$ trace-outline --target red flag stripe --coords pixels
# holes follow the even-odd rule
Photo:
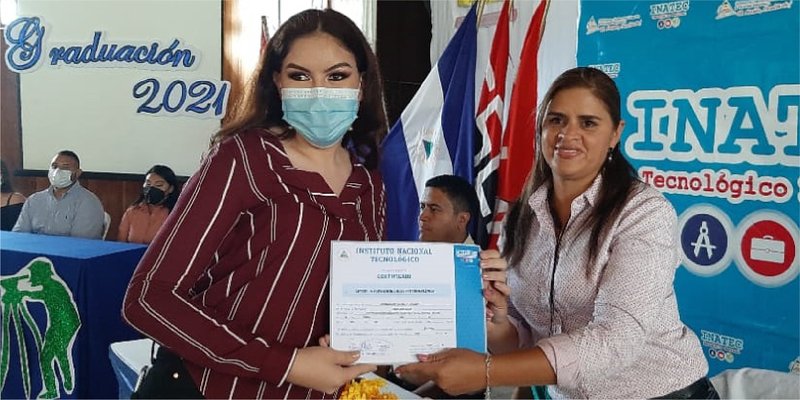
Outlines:
[[[512,10],[510,0],[505,0],[498,17],[487,67],[477,108],[476,119],[476,124],[482,138],[481,147],[477,150],[475,165],[481,165],[480,170],[476,171],[475,186],[481,205],[480,225],[477,234],[476,239],[486,244],[491,236],[493,227],[497,225],[494,218],[497,175],[496,171],[500,161],[502,140],[504,124],[503,120],[505,103],[507,72],[509,61],[509,23]]]
[[[484,137],[488,136],[491,144],[490,157],[495,157],[500,154],[500,147],[502,139],[503,123],[503,105],[505,98],[505,91],[509,54],[509,14],[510,0],[505,0],[499,16],[490,52],[489,62],[482,87],[480,99],[478,105],[478,112],[479,120],[483,119],[485,123]]]
[[[534,137],[536,105],[538,94],[538,55],[545,24],[546,16],[550,1],[542,0],[536,9],[528,29],[521,53],[518,72],[512,91],[503,144],[507,151],[507,160],[501,160],[499,171],[498,197],[510,203],[516,200],[520,193],[533,164],[535,145]]]

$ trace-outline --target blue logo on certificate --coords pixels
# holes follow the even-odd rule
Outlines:
[[[455,256],[458,261],[462,263],[470,264],[474,263],[478,256],[478,251],[473,245],[468,248],[463,248],[455,247]]]

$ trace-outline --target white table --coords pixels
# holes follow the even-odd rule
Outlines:
[[[109,347],[109,355],[113,369],[117,379],[119,387],[118,394],[118,399],[129,399],[138,379],[139,373],[143,367],[151,364],[151,348],[154,342],[150,339],[141,339],[137,340],[112,343]],[[158,345],[155,345],[157,350]]]
[[[729,369],[713,377],[711,381],[719,393],[722,399],[800,399],[800,374],[782,372],[770,370],[750,368],[742,368],[740,369]]]

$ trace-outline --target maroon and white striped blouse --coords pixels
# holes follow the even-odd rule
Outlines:
[[[356,163],[342,193],[337,197],[318,173],[294,169],[279,140],[264,130],[251,130],[231,137],[215,147],[187,184],[176,206],[138,265],[127,291],[122,314],[130,324],[181,356],[201,392],[208,398],[324,398],[324,393],[293,385],[285,381],[296,349],[317,344],[318,338],[329,331],[329,253],[331,240],[380,240],[384,238],[385,191],[378,173]]]

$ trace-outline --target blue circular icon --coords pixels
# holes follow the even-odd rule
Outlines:
[[[681,245],[683,256],[683,264],[689,271],[698,276],[709,277],[717,275],[723,271],[730,265],[733,250],[730,244],[734,234],[733,224],[727,214],[713,205],[700,203],[691,206],[683,212],[679,218]]]
[[[698,213],[687,219],[682,228],[681,235],[681,244],[685,258],[696,265],[705,267],[715,265],[727,254],[728,246],[728,232],[720,221],[714,215],[703,213]]]

